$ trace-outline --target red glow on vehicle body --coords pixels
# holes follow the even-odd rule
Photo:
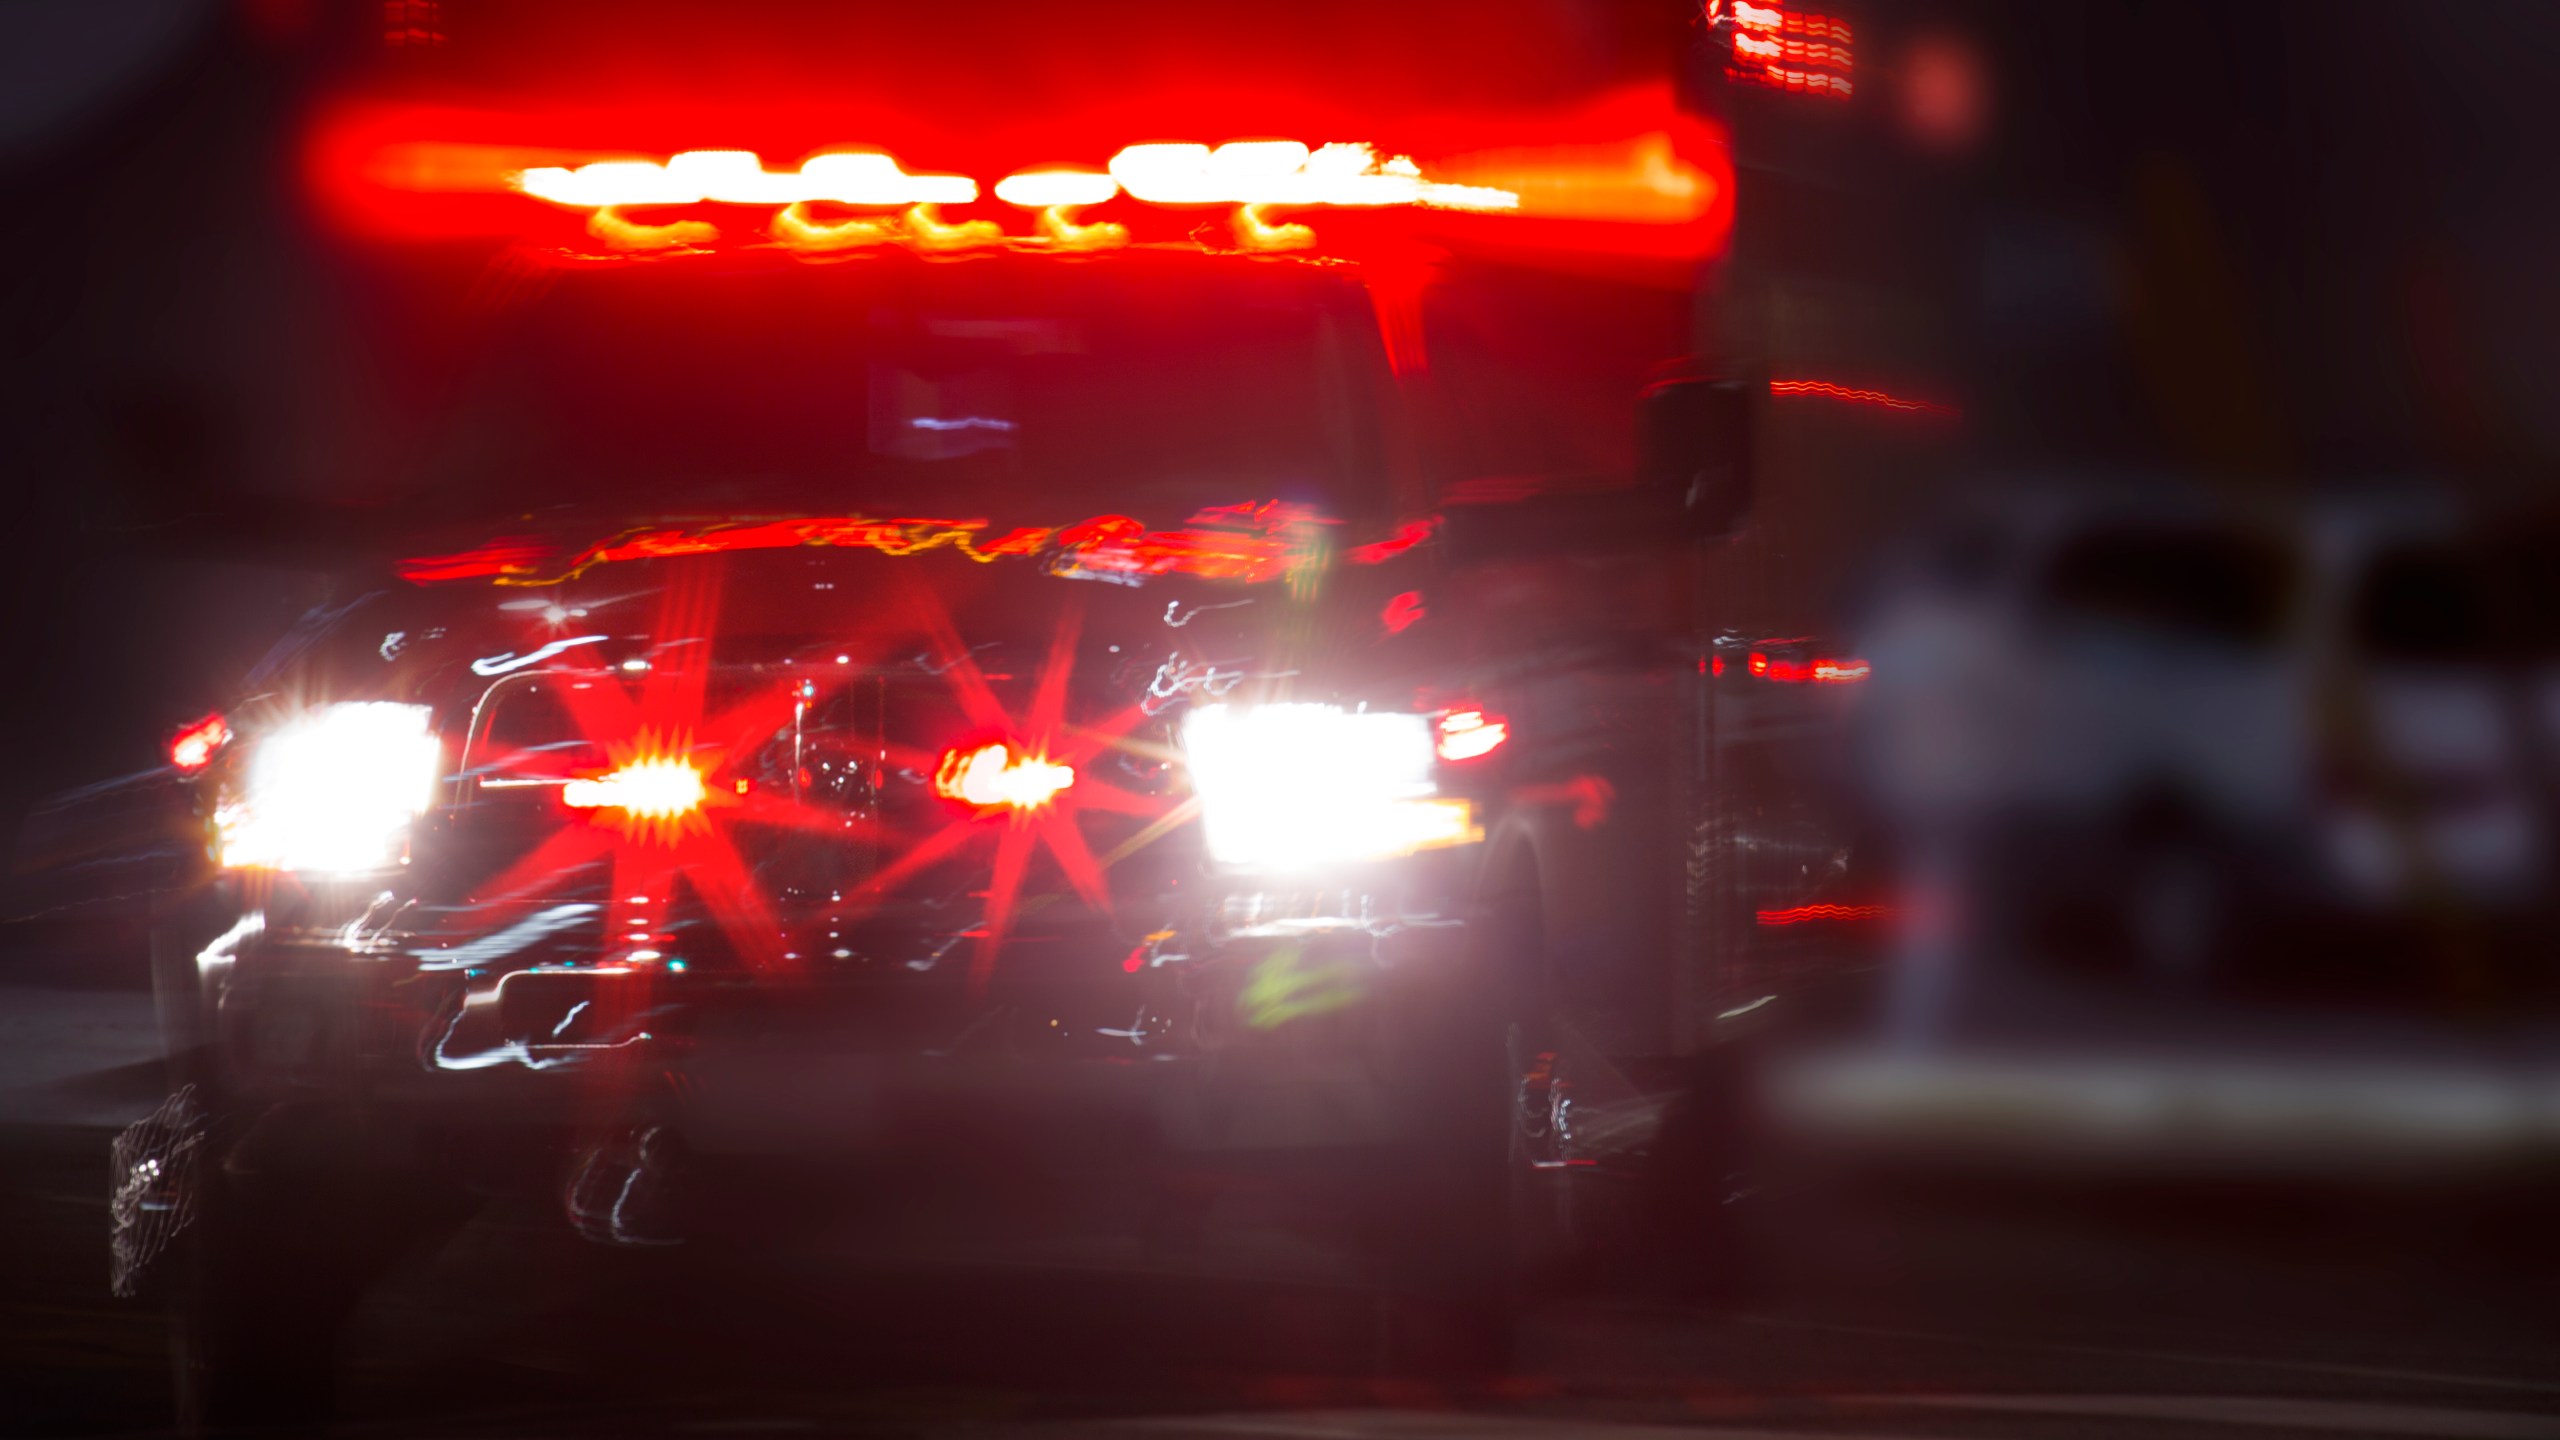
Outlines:
[[[1401,634],[1426,616],[1426,607],[1420,591],[1404,591],[1390,598],[1381,611],[1380,620],[1389,635]]]
[[[897,557],[948,549],[979,563],[1046,555],[1056,570],[1139,578],[1175,574],[1259,584],[1321,564],[1320,527],[1332,523],[1307,508],[1273,501],[1200,510],[1183,530],[1155,531],[1130,516],[1099,516],[1064,527],[1020,526],[998,530],[986,519],[881,519],[841,516],[644,526],[570,553],[548,541],[507,538],[459,552],[404,559],[397,573],[416,584],[484,579],[502,585],[548,585],[575,578],[600,565],[630,561],[802,547],[865,549]]]
[[[308,139],[304,166],[325,214],[345,231],[382,240],[487,236],[570,261],[682,250],[762,248],[787,257],[880,247],[1077,252],[1143,247],[1370,256],[1392,235],[1422,235],[1439,242],[1695,258],[1720,246],[1731,207],[1730,169],[1718,134],[1677,107],[1668,84],[1630,86],[1572,108],[1425,119],[1386,114],[1364,120],[1343,106],[1277,96],[1204,105],[1168,91],[1154,106],[1130,96],[1033,121],[970,128],[935,114],[811,101],[596,103],[572,109],[502,111],[359,103],[324,108]],[[1229,211],[1226,239],[1198,224],[1203,207]],[[1166,116],[1180,116],[1191,137],[1165,142]]]

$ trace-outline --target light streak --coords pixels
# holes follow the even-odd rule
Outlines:
[[[1774,379],[1769,382],[1770,395],[1783,398],[1822,398],[1892,410],[1957,419],[1961,414],[1955,407],[1939,403],[1898,397],[1880,390],[1852,388],[1826,381],[1806,379]]]
[[[920,204],[966,204],[978,198],[977,182],[964,176],[910,175],[889,155],[871,152],[825,154],[811,158],[796,172],[767,172],[753,151],[703,151],[680,152],[663,163],[624,161],[597,162],[576,167],[540,166],[519,171],[515,184],[527,195],[564,206],[583,209],[620,206],[677,206],[706,202],[781,206],[816,201],[899,209]]]
[[[576,647],[604,642],[611,637],[600,635],[588,635],[552,641],[520,656],[512,651],[474,660],[470,666],[473,673],[485,677],[501,675],[536,664]]]
[[[1879,904],[1813,903],[1784,908],[1755,910],[1755,922],[1762,927],[1780,927],[1813,922],[1854,922],[1889,918],[1893,913],[1891,907]]]

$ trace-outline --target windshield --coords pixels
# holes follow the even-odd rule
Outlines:
[[[896,514],[942,517],[1104,509],[1175,524],[1202,508],[1250,499],[1287,499],[1342,516],[1366,511],[1379,477],[1378,395],[1386,372],[1363,291],[1330,275],[1261,269],[1212,277],[1175,264],[1079,270],[996,262],[571,274],[501,318],[463,383],[417,497],[429,510],[480,515],[552,507]]]

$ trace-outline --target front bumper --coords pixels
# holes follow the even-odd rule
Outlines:
[[[939,1145],[960,1134],[1004,1135],[1021,1144],[1227,1150],[1369,1145],[1393,1133],[1379,1077],[1398,1013],[1468,980],[1472,935],[1465,923],[1292,915],[1195,935],[1156,930],[1138,940],[1083,922],[1025,930],[988,971],[959,960],[939,973],[843,966],[765,973],[669,969],[554,950],[513,969],[451,963],[452,949],[349,946],[343,930],[268,931],[234,947],[223,963],[215,1028],[230,1093],[249,1103],[320,1096],[361,1102],[380,1123],[412,1134],[573,1133],[635,1113],[680,1123],[691,1147],[707,1154],[824,1156]]]

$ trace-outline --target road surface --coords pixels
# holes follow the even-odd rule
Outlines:
[[[584,1247],[538,1207],[494,1205],[407,1260],[370,1298],[345,1339],[346,1424],[367,1434],[482,1436],[949,1432],[1270,1440],[1472,1436],[1825,1435],[1866,1437],[2247,1435],[2560,1436],[2560,1281],[2473,1217],[2415,1203],[2148,1214],[2144,1205],[1870,1194],[1826,1214],[1817,1244],[1783,1258],[1767,1298],[1737,1309],[1660,1298],[1561,1303],[1533,1318],[1516,1374],[1469,1386],[1425,1382],[1378,1363],[1374,1300],[1316,1227],[1292,1230],[1244,1198],[1207,1217],[1205,1234],[1170,1250],[1111,1224],[1109,1196],[1031,1197],[1042,1223],[1012,1224],[958,1207],[848,1238],[849,1263],[750,1263],[693,1249],[636,1256]],[[106,1296],[104,1152],[110,1134],[160,1098],[149,999],[120,974],[67,975],[57,964],[0,996],[0,1434],[144,1433],[166,1425],[167,1369],[160,1317]]]

